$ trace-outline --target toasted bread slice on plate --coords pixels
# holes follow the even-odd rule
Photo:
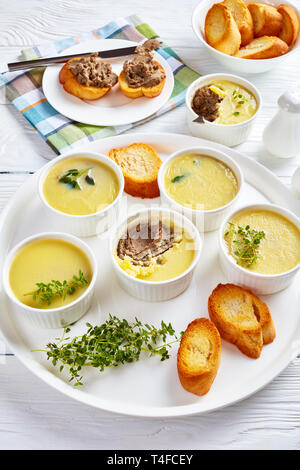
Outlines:
[[[282,28],[282,17],[275,7],[259,3],[251,3],[247,5],[253,19],[254,31],[254,37],[269,36],[278,36]]]
[[[258,38],[254,39],[246,46],[242,48],[237,52],[235,56],[240,58],[251,59],[265,59],[277,57],[282,55],[289,51],[288,45],[283,41],[277,37],[273,36],[265,36]]]
[[[295,11],[292,7],[288,5],[282,4],[276,9],[282,16],[282,29],[279,35],[279,38],[284,41],[289,45],[287,46],[293,46],[297,39],[299,31],[299,20],[297,15]]]
[[[130,98],[138,98],[144,96],[150,98],[157,97],[162,91],[166,80],[164,77],[160,82],[160,83],[154,86],[150,87],[145,87],[141,86],[136,88],[130,87],[126,79],[126,76],[123,69],[119,76],[118,80],[120,88],[124,95]],[[164,72],[163,68],[156,60],[152,62],[157,65],[162,72]]]
[[[239,31],[241,35],[241,46],[248,44],[253,38],[253,22],[252,17],[245,3],[241,0],[223,0],[223,4],[229,9],[238,27]]]
[[[209,314],[211,319],[215,324],[222,338],[238,347],[240,351],[249,357],[255,359],[260,356],[263,345],[270,343],[275,339],[275,330],[272,318],[267,305],[260,299],[251,292],[238,286],[231,284],[219,284],[213,291],[209,298],[208,305]]]
[[[160,194],[157,181],[157,174],[162,162],[153,147],[147,144],[141,143],[134,143],[126,147],[110,150],[108,156],[116,162],[120,167],[123,173],[125,182],[125,192],[133,196],[144,198],[154,198],[159,196]]]
[[[62,84],[64,89],[69,93],[79,98],[89,100],[96,100],[100,98],[106,94],[112,87],[101,87],[87,86],[82,84],[78,82],[74,74],[69,70],[68,63],[75,59],[71,59],[64,65],[60,71],[59,76],[60,83]],[[78,57],[79,60],[81,57]]]
[[[220,364],[221,352],[221,340],[219,332],[213,323],[208,318],[198,318],[189,324],[181,341],[177,356],[177,368],[180,381],[183,387],[190,392],[200,396],[205,394],[209,391],[217,373]]]
[[[241,44],[241,35],[237,25],[229,9],[225,4],[217,3],[212,6],[206,15],[205,24],[205,34],[208,44],[223,53],[230,55],[234,55],[238,50]]]

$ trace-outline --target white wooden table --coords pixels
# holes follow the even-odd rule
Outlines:
[[[296,359],[284,372],[263,390],[241,403],[207,415],[173,419],[141,419],[125,417],[102,412],[76,402],[50,388],[34,376],[14,357],[0,337],[0,449],[220,449],[295,449],[300,447],[300,358]],[[136,13],[153,27],[183,59],[187,64],[202,74],[223,71],[219,65],[211,59],[195,37],[191,27],[191,13],[199,0],[152,0],[148,2],[137,0],[118,1],[100,0],[26,0],[0,0],[0,61],[18,60],[20,49],[47,41],[70,36],[99,27],[115,17]],[[44,156],[53,156],[53,152],[0,92],[0,210],[4,207],[10,197],[23,182],[46,162]],[[279,68],[269,73],[250,77],[263,94],[263,109],[249,141],[239,147],[241,151],[264,164],[275,172],[285,184],[289,185],[291,177],[300,160],[282,160],[272,157],[263,149],[261,137],[264,127],[275,112],[277,97],[287,89],[299,84],[300,54],[295,54]],[[139,128],[139,132],[174,132],[187,134],[184,105],[177,109]],[[300,5],[300,0],[293,0]]]

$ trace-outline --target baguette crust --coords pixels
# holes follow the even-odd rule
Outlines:
[[[239,31],[241,35],[241,46],[244,46],[251,42],[254,36],[253,27],[253,22],[252,17],[245,3],[241,0],[223,0],[222,4],[228,7],[238,27]]]
[[[242,48],[236,53],[236,57],[247,59],[265,59],[272,58],[280,56],[284,54],[288,51],[288,45],[283,41],[277,37],[273,36],[262,36],[264,37],[257,38],[252,41],[246,46]]]
[[[278,36],[282,28],[282,17],[275,7],[268,5],[257,3],[251,3],[247,5],[253,20],[254,30],[254,37],[269,36]]]
[[[232,284],[219,284],[213,291],[208,300],[208,309],[211,320],[214,322],[222,338],[227,341],[237,346],[241,352],[251,358],[255,359],[260,356],[263,345],[271,343],[275,337],[275,330],[272,318],[267,305],[250,291]]]
[[[219,332],[213,323],[208,318],[198,318],[189,324],[180,343],[180,346],[177,355],[177,368],[180,381],[183,387],[186,390],[199,396],[206,394],[210,389],[218,371],[221,357],[221,340]]]
[[[282,4],[276,9],[282,16],[282,29],[279,35],[279,38],[287,43],[290,47],[294,45],[297,39],[299,32],[299,20],[296,12],[292,7],[288,5]]]
[[[159,84],[151,87],[142,87],[134,88],[129,86],[125,74],[123,70],[122,70],[119,76],[118,80],[120,88],[124,95],[128,97],[133,99],[138,98],[144,96],[151,98],[158,96],[162,92],[166,79],[167,78],[163,78]],[[152,62],[157,65],[162,72],[164,72],[163,68],[156,60]]]
[[[148,198],[154,198],[160,195],[157,179],[157,174],[162,162],[154,149],[149,145],[142,143],[134,143],[126,147],[115,149],[111,149],[107,155],[118,164],[123,172],[125,184],[125,192],[135,197]]]
[[[79,98],[89,100],[95,100],[100,98],[106,94],[112,87],[99,87],[87,86],[79,83],[73,73],[69,70],[68,65],[74,59],[70,59],[72,60],[67,61],[60,71],[59,76],[59,80],[65,90],[69,93]],[[81,57],[79,57],[75,59],[81,59]]]
[[[206,15],[205,24],[205,34],[208,44],[223,53],[230,55],[234,55],[238,50],[241,44],[241,35],[237,25],[228,7],[222,3],[217,3],[212,6]]]

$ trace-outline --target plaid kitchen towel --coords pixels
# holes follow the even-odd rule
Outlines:
[[[95,126],[77,122],[70,119],[57,112],[47,101],[42,89],[42,78],[45,68],[32,69],[26,72],[12,72],[0,75],[0,87],[6,87],[6,96],[58,155],[75,148],[85,143],[105,137],[119,134],[156,117],[176,107],[184,102],[186,90],[190,83],[199,77],[197,73],[185,65],[173,50],[163,43],[158,51],[171,67],[174,75],[174,88],[171,96],[167,103],[156,113],[141,121],[119,126]],[[140,42],[146,38],[159,38],[156,32],[147,24],[143,22],[136,16],[131,16],[127,18],[120,18],[97,30],[82,34],[75,37],[60,40],[22,51],[26,60],[43,57],[55,56],[71,46],[92,39],[100,39],[113,38],[129,40]]]

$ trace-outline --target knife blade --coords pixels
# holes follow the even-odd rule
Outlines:
[[[1,73],[5,72],[9,72],[28,69],[33,68],[41,67],[42,66],[53,65],[66,62],[70,59],[78,57],[86,57],[92,54],[92,51],[87,53],[80,53],[62,56],[46,58],[15,62],[9,63],[5,65],[3,64],[1,68]],[[121,57],[130,55],[134,54],[137,45],[123,48],[116,49],[103,51],[98,51],[98,57],[102,59]]]

